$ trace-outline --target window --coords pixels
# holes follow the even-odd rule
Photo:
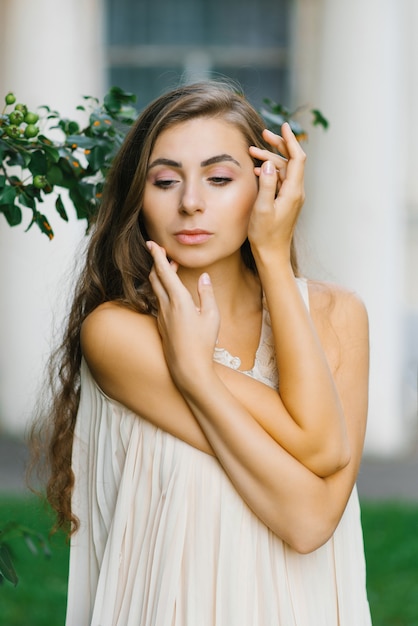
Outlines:
[[[140,110],[152,99],[181,82],[188,82],[205,78],[227,77],[238,82],[254,106],[259,106],[265,96],[284,103],[288,102],[288,68],[289,28],[291,0],[106,0],[107,32],[107,56],[109,85],[117,85],[137,95],[137,105]]]

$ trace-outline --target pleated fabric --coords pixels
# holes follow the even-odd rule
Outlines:
[[[334,536],[324,545],[309,555],[298,554],[282,541],[259,520],[240,497],[217,460],[154,426],[102,393],[83,360],[81,371],[82,389],[73,450],[73,468],[76,478],[72,507],[80,522],[80,528],[71,540],[69,581],[66,626],[369,626],[371,622],[366,593],[364,551],[357,492],[355,487]],[[268,316],[265,311],[261,340],[254,369],[247,373],[268,383],[277,378],[271,352],[273,346]],[[226,363],[230,355],[218,353],[214,358]],[[301,289],[307,299],[306,284],[300,281]]]

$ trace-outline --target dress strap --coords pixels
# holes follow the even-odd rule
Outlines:
[[[304,301],[309,312],[310,309],[309,302],[309,298],[308,281],[306,278],[302,277],[297,277],[296,279],[299,289]]]

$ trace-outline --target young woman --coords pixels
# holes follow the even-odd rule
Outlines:
[[[228,87],[212,82],[182,87],[159,98],[146,109],[128,135],[111,171],[70,317],[60,365],[61,384],[50,419],[53,425],[50,446],[52,473],[47,493],[60,521],[72,524],[67,626],[365,626],[370,624],[359,508],[355,482],[362,452],[367,410],[368,346],[367,316],[359,298],[343,289],[298,278],[292,235],[303,201],[304,152],[286,123],[280,136],[264,129],[261,119],[245,99]]]

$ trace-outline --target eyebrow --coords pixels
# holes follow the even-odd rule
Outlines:
[[[217,155],[209,158],[201,162],[199,166],[204,167],[218,163],[227,161],[235,164],[240,167],[241,167],[240,163],[230,155],[225,153],[223,154]],[[177,168],[182,168],[182,163],[170,159],[164,158],[157,158],[149,165],[148,170],[159,165],[164,165]]]

